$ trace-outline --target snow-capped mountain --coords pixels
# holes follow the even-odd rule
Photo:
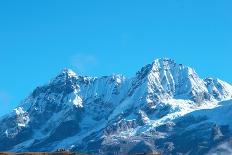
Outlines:
[[[232,122],[230,118],[232,115],[232,86],[229,84],[218,79],[211,78],[201,79],[192,68],[177,63],[170,59],[156,59],[152,63],[145,66],[132,78],[127,78],[121,75],[104,76],[100,78],[84,76],[79,76],[69,69],[65,69],[47,84],[36,88],[21,104],[10,113],[0,118],[0,151],[12,151],[16,152],[35,151],[54,151],[59,148],[64,148],[84,153],[103,154],[119,154],[156,152],[164,154],[187,154],[191,155],[208,154],[218,154],[216,153],[228,154],[232,154]]]

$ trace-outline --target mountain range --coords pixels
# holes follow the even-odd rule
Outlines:
[[[118,154],[141,153],[159,153],[167,155],[204,155],[219,154],[226,155],[232,154],[232,86],[225,82],[216,78],[209,78],[203,79],[198,76],[194,69],[178,63],[171,59],[162,58],[155,60],[150,64],[143,67],[131,78],[127,78],[122,75],[117,75],[97,77],[80,76],[69,69],[64,69],[54,78],[44,85],[34,89],[30,95],[26,98],[10,113],[5,115],[0,118],[0,151],[19,152],[38,152],[45,151],[50,152],[62,148],[69,150],[83,153],[98,154]]]

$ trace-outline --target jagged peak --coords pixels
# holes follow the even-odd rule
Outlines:
[[[186,66],[185,65],[176,63],[173,59],[167,58],[157,58],[159,59],[155,59],[152,63],[145,66],[141,68],[141,70],[136,73],[137,77],[143,78],[151,74],[157,73],[159,74],[165,71],[166,71],[170,70],[171,74],[174,74],[174,72],[180,72],[184,73],[188,75],[192,75],[196,77],[198,77],[197,73],[196,72],[193,68]]]
[[[175,60],[174,60],[170,58],[157,58],[159,59],[154,59],[152,63],[152,65],[165,65],[176,64]]]
[[[141,83],[146,83],[146,86],[149,93],[152,94],[155,92],[160,94],[164,94],[164,97],[179,97],[190,98],[197,94],[201,94],[203,92],[207,92],[207,88],[205,87],[204,82],[197,74],[194,69],[191,68],[182,64],[177,64],[174,60],[167,58],[158,58],[160,59],[155,59],[152,63],[147,65],[144,67],[138,72],[137,73],[135,82],[137,87],[137,85],[141,85]]]
[[[214,78],[208,77],[204,79],[205,82],[207,87],[212,89],[214,87],[221,91],[225,91],[229,93],[230,94],[232,94],[232,86],[228,83],[217,78]]]
[[[60,72],[61,73],[57,76],[62,75],[70,77],[77,77],[76,73],[72,70],[67,68],[65,68]]]
[[[65,68],[63,69],[62,69],[60,73],[53,79],[49,82],[52,83],[63,82],[69,80],[70,80],[74,78],[77,78],[77,76],[75,72],[70,69],[66,68]]]
[[[219,84],[228,86],[232,86],[230,84],[218,78],[206,77],[208,78],[206,78],[203,80],[207,83],[205,84]]]
[[[188,71],[190,73],[196,73],[194,69],[185,65],[178,63],[173,59],[169,58],[159,58],[157,59],[156,59],[152,62],[151,67],[152,65],[152,69],[153,71],[157,70],[155,71],[164,70],[177,69],[184,70],[184,69]]]

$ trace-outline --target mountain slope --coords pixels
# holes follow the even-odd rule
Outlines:
[[[79,152],[101,154],[119,154],[145,152],[158,152],[166,154],[199,154],[216,153],[223,146],[225,154],[232,149],[230,147],[224,148],[231,145],[231,122],[229,121],[232,93],[232,86],[229,84],[218,79],[208,78],[202,80],[192,68],[177,63],[170,59],[156,59],[152,63],[145,66],[136,73],[135,77],[128,79],[121,75],[104,76],[99,78],[83,76],[79,76],[69,69],[64,70],[47,84],[36,88],[12,113],[4,116],[0,119],[0,151],[15,151],[19,152],[32,151],[53,151],[59,148],[65,148]],[[220,113],[225,115],[221,117]]]

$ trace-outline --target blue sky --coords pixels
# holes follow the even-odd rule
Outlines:
[[[230,69],[232,65],[231,59],[232,55],[232,0],[146,0],[142,1],[132,0],[81,0],[77,1],[72,0],[66,1],[52,0],[48,1],[43,0],[27,1],[10,0],[0,2],[0,107],[0,115],[7,113],[31,92],[36,86],[41,85],[49,81],[53,77],[63,68],[71,68],[79,74],[92,76],[109,75],[113,73],[122,73],[129,77],[133,76],[140,68],[146,64],[151,63],[155,58],[166,57],[172,58],[179,62],[194,68],[202,78],[209,76],[216,77],[232,83],[232,75]]]

